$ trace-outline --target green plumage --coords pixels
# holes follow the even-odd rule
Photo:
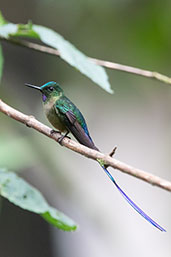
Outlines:
[[[62,132],[71,132],[80,143],[85,145],[93,149],[97,149],[92,140],[89,134],[87,126],[85,120],[83,116],[79,110],[70,99],[69,99],[65,96],[63,91],[57,83],[53,82],[49,82],[42,86],[40,89],[42,93],[43,105],[45,113],[48,119],[53,126],[58,130]]]

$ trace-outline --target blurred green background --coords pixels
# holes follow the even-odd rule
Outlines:
[[[97,164],[77,154],[59,146],[51,140],[0,113],[0,167],[6,167],[18,173],[41,191],[49,202],[75,220],[80,226],[79,231],[72,233],[63,232],[49,225],[38,216],[22,210],[1,199],[0,234],[0,256],[5,257],[40,257],[96,256],[100,257],[145,256],[165,257],[170,256],[171,248],[170,240],[171,236],[171,201],[169,193],[112,169],[112,173],[120,185],[137,204],[169,232],[165,233],[159,232],[132,210],[103,173]],[[167,179],[171,179],[170,171],[171,91],[170,87],[159,82],[129,74],[112,70],[107,70],[112,87],[115,91],[114,95],[108,94],[88,79],[58,58],[18,47],[2,42],[5,62],[3,77],[0,89],[0,97],[8,103],[26,114],[33,115],[42,122],[49,125],[43,113],[40,94],[25,87],[23,83],[30,83],[40,85],[48,81],[54,80],[60,83],[68,97],[72,99],[83,113],[87,121],[91,135],[98,147],[104,152],[110,152],[114,145],[118,146],[116,158],[136,167],[140,168]],[[0,9],[7,20],[16,23],[25,23],[31,19],[33,23],[46,26],[55,30],[89,56],[156,71],[170,75],[171,43],[171,1],[148,0],[86,0],[75,1],[58,0],[17,0],[13,1],[1,0]]]

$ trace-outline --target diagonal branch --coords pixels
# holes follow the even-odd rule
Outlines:
[[[99,159],[103,160],[105,164],[121,171],[128,174],[145,181],[151,184],[159,187],[164,189],[168,191],[171,191],[171,182],[168,181],[156,176],[139,169],[133,167],[115,159],[110,156],[91,149],[80,144],[68,138],[64,138],[63,142],[62,140],[64,146],[70,149],[87,157],[95,160]],[[1,100],[0,101],[0,112],[1,112],[10,117],[24,124],[53,139],[56,141],[60,138],[60,134],[51,134],[52,129],[38,121],[32,116],[30,116],[26,115],[19,111],[11,107],[5,103]]]
[[[150,71],[134,67],[121,64],[103,60],[98,59],[89,57],[90,60],[100,66],[102,66],[106,68],[112,69],[125,72],[130,73],[141,76],[154,79],[170,85],[171,85],[171,77],[169,77],[160,73],[154,71]],[[2,40],[13,44],[31,49],[37,51],[60,57],[60,52],[57,50],[53,48],[46,46],[34,43],[28,41],[20,40],[12,38],[7,38],[7,39],[0,36],[0,40]]]

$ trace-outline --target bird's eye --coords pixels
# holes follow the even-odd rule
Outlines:
[[[55,89],[52,87],[53,86],[49,87],[49,91],[51,91],[51,92]]]

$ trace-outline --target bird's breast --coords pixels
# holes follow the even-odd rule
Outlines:
[[[63,124],[60,119],[57,111],[54,106],[54,103],[53,103],[49,101],[49,102],[44,104],[44,110],[47,117],[50,123],[58,130],[62,132],[65,132],[67,130],[65,126]]]

